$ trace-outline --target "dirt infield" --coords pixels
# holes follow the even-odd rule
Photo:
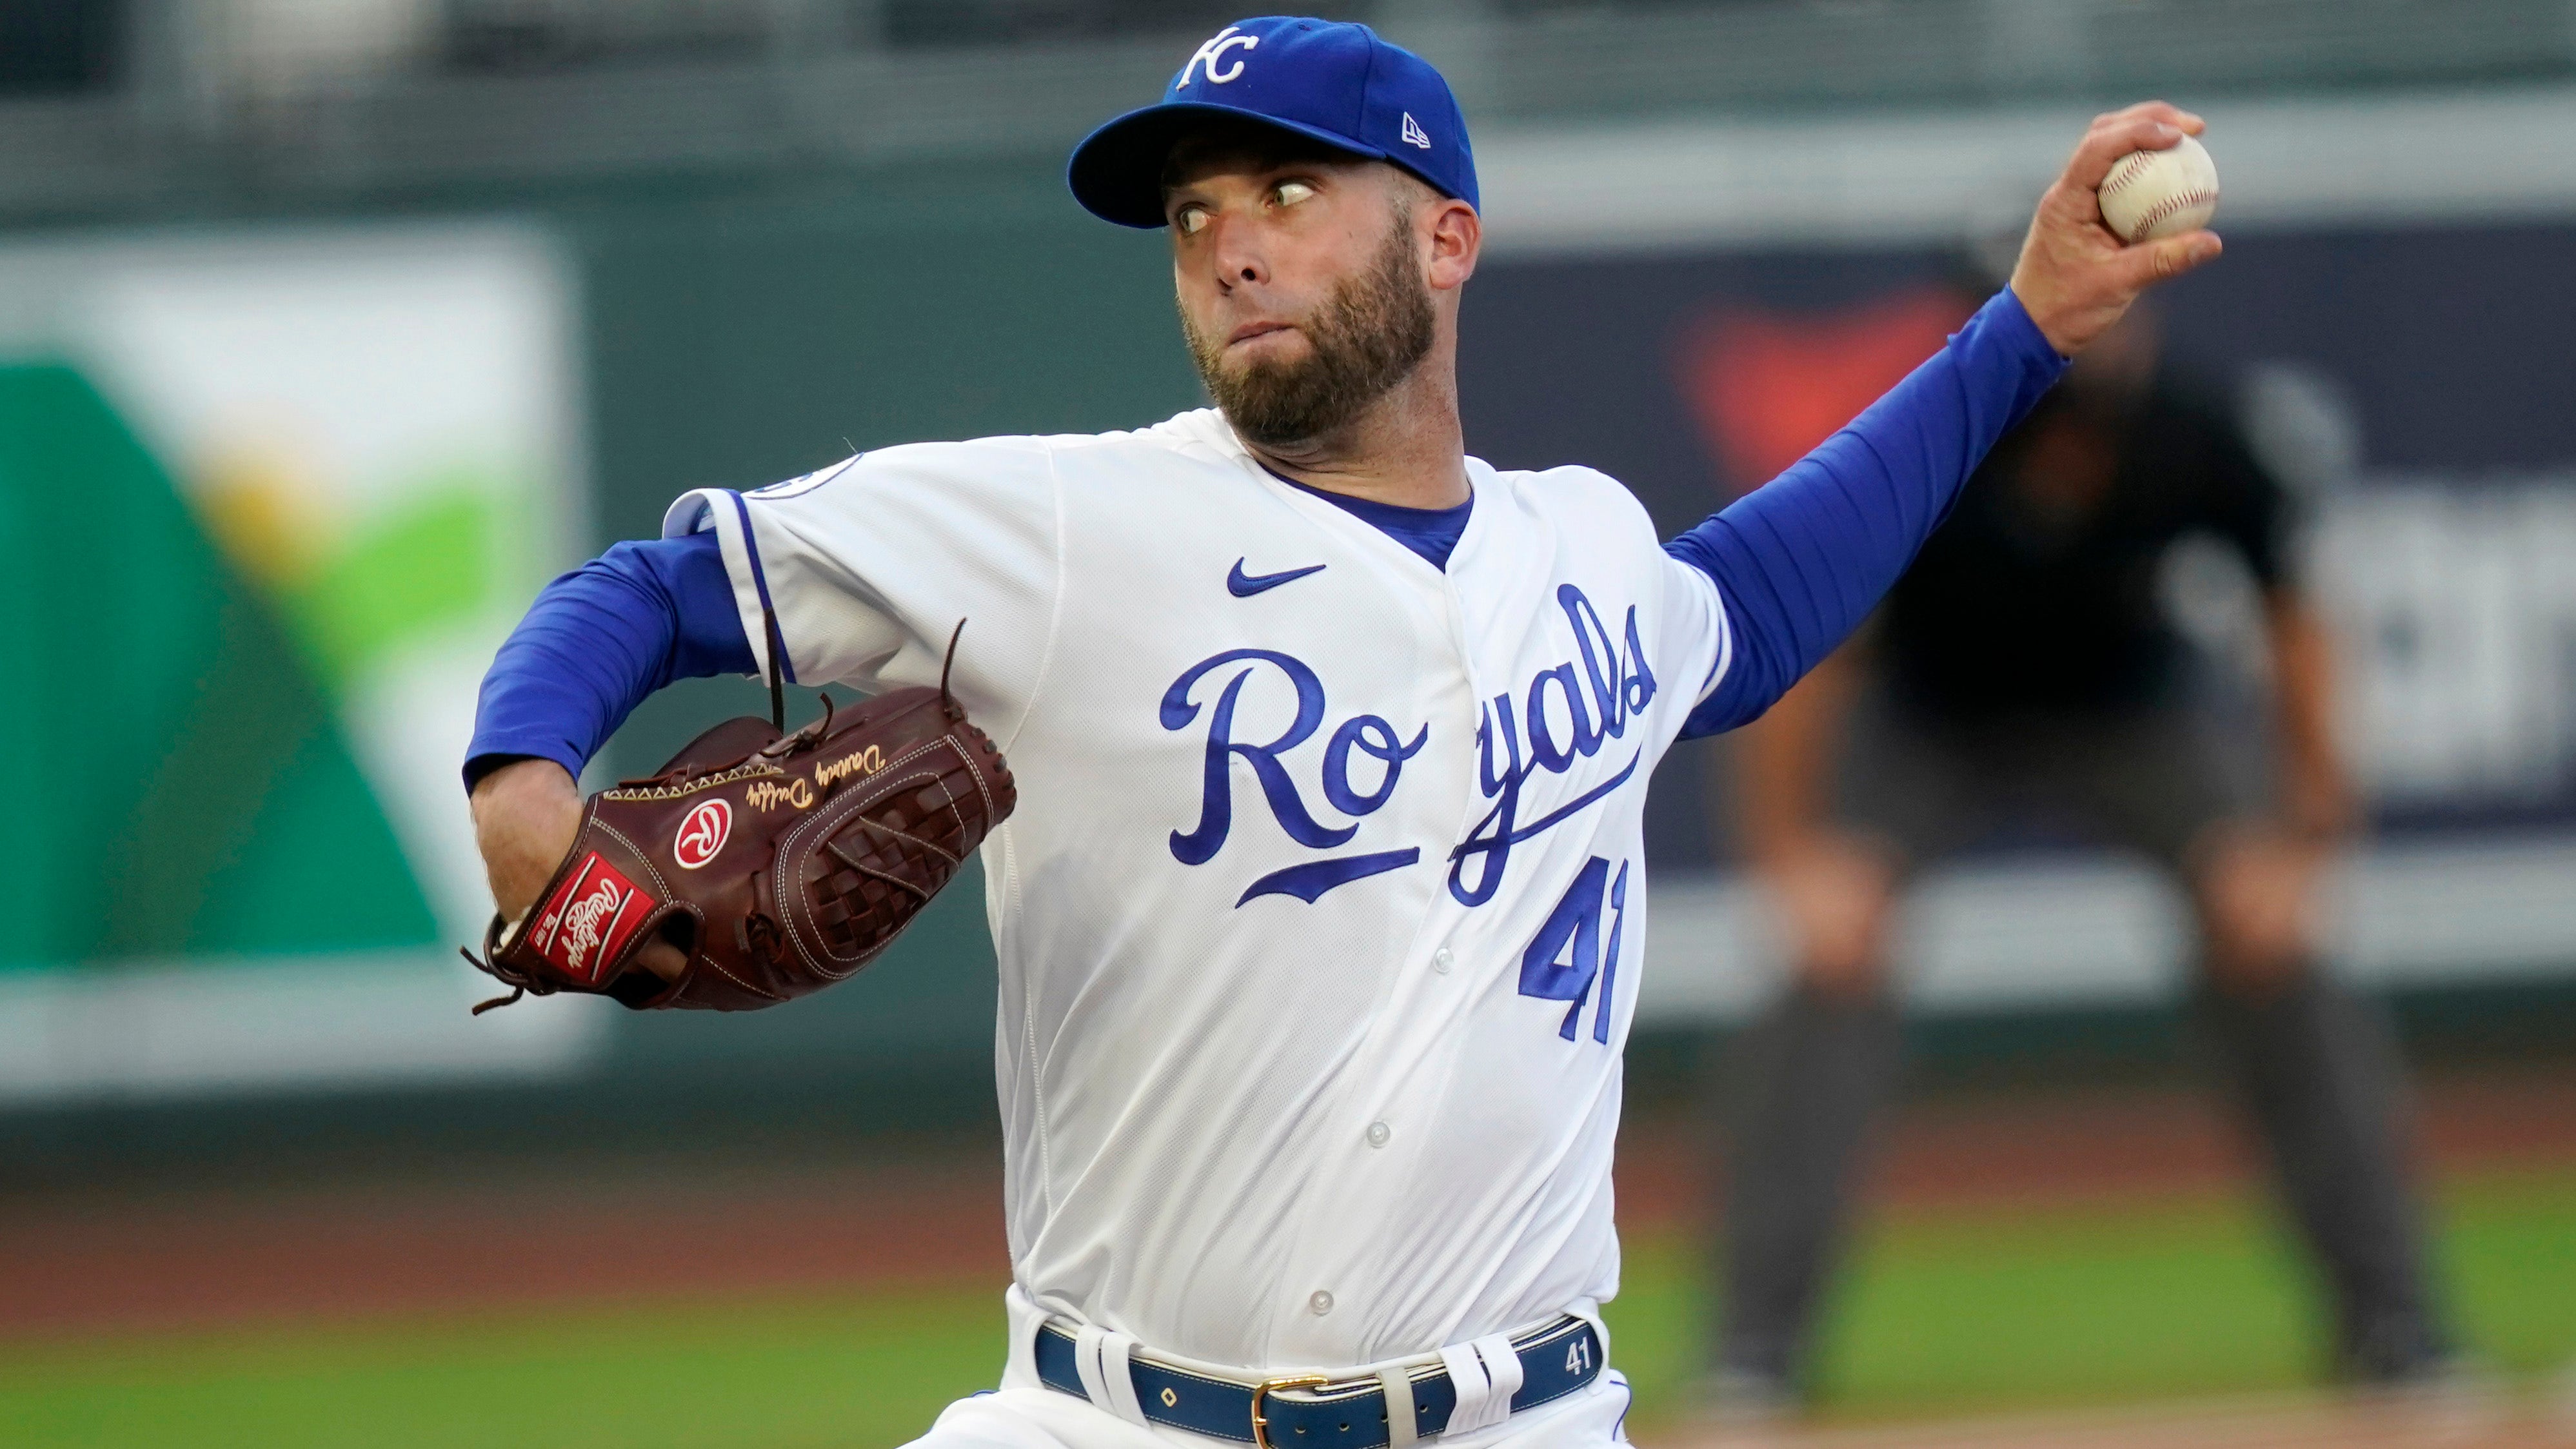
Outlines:
[[[66,1196],[31,1202],[0,1199],[0,1338],[85,1330],[178,1329],[247,1321],[507,1307],[598,1299],[922,1283],[990,1282],[997,1294],[1008,1279],[998,1168],[983,1162],[709,1173],[684,1163],[419,1182],[208,1192],[153,1198]]]
[[[2056,1203],[2128,1196],[2166,1196],[2231,1188],[2261,1179],[2262,1168],[2250,1144],[2215,1092],[2161,1087],[2067,1090],[2021,1095],[1986,1093],[1934,1099],[1906,1107],[1880,1133],[1869,1192],[1883,1210],[1999,1203]],[[2448,1074],[2420,1084],[2415,1119],[2417,1139],[2430,1170],[2442,1174],[2576,1162],[2576,1068]],[[1695,1129],[1669,1120],[1633,1124],[1620,1146],[1618,1188],[1622,1225],[1697,1221],[1714,1199],[1715,1157]]]
[[[414,1180],[189,1191],[155,1196],[103,1192],[0,1196],[0,1338],[82,1331],[186,1328],[248,1321],[499,1307],[690,1293],[1007,1282],[997,1149],[980,1147],[933,1160],[719,1165],[687,1160],[524,1164],[504,1170],[425,1171]],[[2176,1090],[2134,1090],[1939,1101],[1906,1110],[1892,1126],[1875,1196],[1882,1208],[2204,1191],[2251,1180],[2256,1169],[2227,1119],[2207,1096]],[[2440,1080],[2424,1090],[2423,1136],[2437,1171],[2576,1161],[2576,1070]],[[1618,1190],[1622,1225],[1635,1231],[1697,1221],[1710,1201],[1711,1156],[1695,1123],[1633,1122],[1620,1150]]]
[[[2576,1397],[2525,1403],[2473,1392],[2411,1399],[2344,1400],[2264,1398],[2195,1405],[1863,1427],[1670,1432],[1657,1438],[1650,1449],[2565,1449],[2576,1444]]]

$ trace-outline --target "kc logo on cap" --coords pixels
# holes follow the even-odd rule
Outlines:
[[[1243,72],[1245,61],[1237,58],[1230,69],[1220,69],[1221,63],[1228,50],[1239,48],[1247,52],[1259,47],[1259,37],[1240,33],[1240,25],[1230,25],[1201,45],[1182,70],[1172,88],[1176,90],[1189,86],[1192,70],[1200,70],[1212,84],[1225,84],[1237,79]]]
[[[1176,143],[1212,124],[1256,123],[1356,158],[1387,162],[1411,173],[1444,195],[1478,205],[1474,166],[1464,118],[1447,83],[1425,59],[1379,38],[1367,26],[1294,16],[1256,16],[1232,23],[1200,43],[1168,83],[1161,100],[1108,121],[1078,145],[1068,163],[1067,182],[1081,204],[1106,220],[1143,229],[1166,225],[1161,178]]]

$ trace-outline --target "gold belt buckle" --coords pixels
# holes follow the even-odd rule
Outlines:
[[[1265,1397],[1274,1392],[1287,1389],[1324,1387],[1334,1381],[1327,1375],[1308,1375],[1267,1379],[1254,1387],[1251,1398],[1250,1413],[1255,1449],[1274,1449],[1267,1437],[1268,1421],[1263,1412]]]

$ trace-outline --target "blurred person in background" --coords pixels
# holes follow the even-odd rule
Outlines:
[[[2099,343],[1984,463],[1864,635],[1828,660],[1742,736],[1736,797],[1744,853],[1784,928],[1795,971],[1747,1043],[1730,1112],[1721,1264],[1724,1320],[1708,1394],[1722,1417],[1763,1417],[1789,1410],[1803,1396],[1818,1301],[1831,1273],[1868,1127],[1897,1084],[1903,1036],[1889,978],[1890,908],[1913,871],[2013,825],[2067,828],[2147,856],[2187,892],[2199,931],[2193,1013],[2260,1140],[2333,1300],[2339,1373],[2358,1384],[2405,1384],[2437,1374],[2451,1350],[2431,1293],[2400,1118],[2403,1069],[2384,1021],[2318,964],[2311,902],[2319,870],[2353,833],[2358,811],[2330,729],[2334,694],[2326,633],[2294,576],[2292,501],[2223,412],[2161,360],[2155,319],[2143,305]],[[2197,681],[2193,650],[2159,610],[2159,571],[2175,542],[2199,534],[2237,552],[2260,588],[2272,664],[2270,782]]]

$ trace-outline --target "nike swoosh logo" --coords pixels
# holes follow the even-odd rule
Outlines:
[[[1235,597],[1246,598],[1324,569],[1326,565],[1320,564],[1263,575],[1247,575],[1244,570],[1244,559],[1239,558],[1230,573],[1227,582],[1228,589]]]

